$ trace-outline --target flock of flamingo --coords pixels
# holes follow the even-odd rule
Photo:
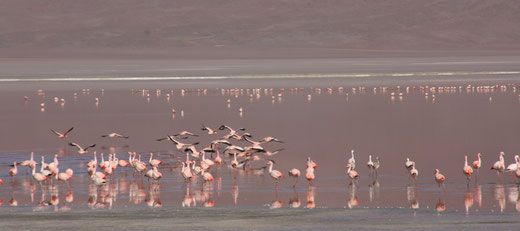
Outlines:
[[[200,142],[186,143],[180,141],[200,136],[188,131],[184,131],[157,139],[157,141],[170,141],[181,154],[186,156],[185,160],[174,162],[174,168],[179,167],[181,176],[188,182],[200,179],[203,184],[211,184],[215,179],[211,168],[217,165],[227,166],[233,169],[251,169],[268,173],[275,182],[275,189],[277,189],[279,181],[286,177],[283,172],[275,169],[275,161],[269,158],[280,151],[271,151],[264,148],[265,144],[273,142],[285,143],[275,137],[266,137],[258,141],[254,140],[252,135],[244,128],[234,129],[227,125],[222,125],[215,130],[202,124],[201,130],[209,136],[216,136],[224,131],[228,132],[222,137],[214,139],[204,149],[196,150]],[[167,160],[154,158],[154,153],[147,154],[132,152],[128,152],[127,158],[119,159],[122,154],[110,153],[106,160],[104,153],[100,153],[99,159],[96,151],[94,151],[92,160],[87,163],[85,167],[93,184],[99,186],[105,185],[116,177],[117,169],[130,169],[134,172],[136,177],[144,176],[154,183],[159,183],[164,174],[160,170]],[[73,177],[74,169],[60,170],[60,163],[57,154],[52,162],[46,163],[43,154],[39,163],[35,158],[34,153],[30,152],[30,159],[19,162],[14,162],[8,173],[15,178],[19,173],[18,166],[30,168],[33,179],[41,185],[54,180],[64,182],[70,187],[70,181]],[[303,176],[311,186],[316,179],[315,172],[318,165],[308,156],[305,163],[305,174],[302,174],[298,168],[293,168],[287,171],[287,175],[294,179],[293,188],[297,185],[299,178]],[[490,168],[500,174],[508,172],[520,180],[520,159],[518,155],[514,157],[515,162],[506,167],[504,153],[500,152],[498,160]],[[472,164],[468,164],[468,157],[465,155],[462,171],[469,185],[472,175],[480,170],[482,166],[482,154],[478,153],[477,158]],[[346,175],[351,181],[351,185],[356,185],[360,176],[356,170],[355,150],[350,150],[350,157],[346,163]],[[369,176],[377,177],[379,169],[381,165],[379,157],[372,158],[369,154],[367,164]],[[419,173],[416,163],[408,157],[404,164],[412,180],[416,183]],[[75,147],[78,154],[88,154],[97,144],[83,146],[75,142],[67,142],[71,147]],[[438,169],[434,169],[434,179],[440,188],[445,183],[446,178]],[[73,127],[62,133],[51,129],[58,139],[67,139],[74,128]],[[468,86],[466,90],[480,90],[485,91],[504,88],[504,86],[478,87]],[[101,137],[111,139],[129,139],[129,136],[113,133],[101,135]],[[451,91],[463,88],[438,88],[437,91]],[[392,100],[397,96],[402,99],[402,93],[394,94],[393,91],[391,95]],[[265,164],[253,167],[251,163],[260,161]],[[421,88],[421,91],[431,91],[431,88]],[[55,99],[55,101],[64,103],[64,100]],[[311,95],[308,95],[307,100],[311,100]],[[431,94],[431,98],[435,99],[435,95]],[[96,106],[100,100],[96,98]],[[352,88],[354,94],[357,88]],[[357,91],[367,91],[361,88]],[[259,94],[259,90],[252,93]],[[406,92],[411,88],[406,87]],[[387,87],[380,90],[386,91]],[[236,140],[235,144],[230,142]],[[330,94],[331,89],[327,89]],[[4,182],[0,178],[0,183]]]

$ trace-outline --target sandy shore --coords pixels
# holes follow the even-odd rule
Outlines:
[[[429,211],[417,210],[415,216],[407,209],[317,209],[311,210],[299,209],[295,210],[285,209],[279,210],[257,209],[228,209],[224,208],[214,209],[195,208],[191,209],[167,208],[138,210],[132,209],[123,209],[115,211],[101,211],[93,210],[89,211],[51,212],[38,212],[15,210],[1,210],[0,215],[0,224],[3,230],[43,230],[47,229],[62,230],[111,230],[115,227],[124,230],[162,230],[166,229],[183,230],[316,230],[446,230],[455,229],[459,230],[513,230],[520,225],[517,214],[503,214],[499,215],[484,213],[467,217],[458,213],[447,213],[439,214]]]

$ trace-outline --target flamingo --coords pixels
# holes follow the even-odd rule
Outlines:
[[[406,158],[405,166],[407,170],[411,170],[414,163],[413,161],[412,161],[408,158]]]
[[[159,172],[157,168],[157,166],[156,168],[154,165],[153,170],[152,178],[157,181],[162,178],[162,173]]]
[[[64,133],[61,133],[56,131],[52,129],[50,129],[52,132],[58,136],[58,138],[62,139],[67,137],[68,136],[68,132],[69,134],[74,128],[75,127],[71,127],[69,130]]]
[[[9,170],[9,174],[14,177],[15,176],[17,175],[18,171],[17,167],[17,163],[16,161],[12,164],[14,164],[14,167],[13,168]]]
[[[193,175],[190,170],[187,166],[187,163],[183,162],[182,163],[182,167],[181,172],[183,176],[186,179],[184,180],[188,180],[192,178],[193,176]]]
[[[311,168],[312,167],[314,169],[318,167],[318,166],[312,159],[311,161],[310,155],[307,159],[307,168]]]
[[[471,176],[473,172],[473,171],[472,167],[468,165],[467,159],[467,155],[465,155],[465,163],[463,169],[463,174],[467,177],[468,183],[469,184]]]
[[[195,174],[196,175],[200,174],[203,170],[203,168],[202,167],[197,165],[195,160],[194,162],[193,160],[192,165],[192,169]],[[202,165],[202,162],[201,163]]]
[[[202,175],[201,173],[204,182],[208,182],[209,181],[213,182],[214,180],[214,178],[212,174],[208,172],[205,172],[203,169],[202,171]]]
[[[491,168],[492,170],[496,170],[497,171],[497,175],[504,171],[505,167],[504,158],[505,153],[504,152],[500,152],[499,156],[499,160],[495,162]]]
[[[412,169],[410,170],[410,174],[414,181],[415,183],[416,181],[416,177],[417,179],[419,172],[418,174],[418,170],[415,167],[415,163],[416,162],[412,163]]]
[[[351,170],[355,169],[355,165],[354,150],[351,150],[351,157],[348,161],[347,165],[346,166],[347,168],[351,168]]]
[[[372,161],[372,157],[373,156],[369,155],[369,161],[367,162],[367,166],[369,170],[369,176],[374,170],[374,162]]]
[[[205,152],[203,152],[202,155],[202,162],[203,162],[209,166],[213,166],[215,164],[214,161],[210,160],[211,159],[206,159],[205,156]]]
[[[51,170],[57,168],[58,168],[59,163],[58,159],[58,155],[56,154],[55,153],[54,162],[49,163],[47,166],[47,168]]]
[[[374,167],[373,167],[375,172],[376,178],[378,174],[377,173],[377,172],[380,166],[380,162],[379,157],[376,157],[376,161],[374,163]]]
[[[264,138],[259,142],[266,144],[264,143],[275,142],[284,143],[284,142],[276,138],[272,137],[268,136],[270,137],[266,137]]]
[[[237,131],[240,130],[240,131],[244,131],[247,129],[243,128],[240,128],[236,130],[234,130],[230,127],[226,125],[221,125],[219,128],[219,130],[223,130],[227,129],[229,130],[229,134],[226,137],[226,139],[228,139],[235,136],[236,134],[237,136]]]
[[[34,152],[31,152],[31,156],[30,160],[26,160],[21,162],[21,166],[29,166],[31,168],[35,168],[37,164],[35,160],[34,162]]]
[[[288,172],[288,175],[294,178],[295,178],[295,182],[293,186],[294,187],[296,186],[298,179],[300,175],[300,171],[298,169],[294,168],[292,169]]]
[[[130,136],[126,136],[116,133],[108,133],[110,134],[102,135],[101,136],[101,137],[106,138],[121,138],[128,139],[129,137]]]
[[[187,131],[183,131],[177,134],[173,135],[174,136],[178,138],[185,137],[182,139],[186,139],[189,135],[190,136],[198,137],[198,135],[192,133]]]
[[[71,168],[69,172],[60,173],[56,174],[56,180],[63,181],[63,182],[67,182],[68,185],[68,180],[72,178],[73,177],[72,174],[68,174],[73,172],[70,171],[72,171]],[[69,170],[68,168],[67,170]],[[58,171],[59,173],[59,170]]]
[[[306,178],[311,184],[314,179],[315,179],[314,168],[310,167],[309,166],[306,170]]]
[[[234,153],[234,158],[231,162],[231,166],[234,168],[237,168],[238,164],[239,164],[237,160],[237,153]]]
[[[208,136],[209,135],[214,135],[218,133],[214,130],[208,127],[204,126],[204,124],[202,124],[202,129],[200,130],[207,131]]]
[[[481,159],[482,155],[483,154],[479,153],[477,155],[477,160],[472,163],[473,167],[477,172],[480,169],[481,165]]]
[[[94,152],[94,159],[92,160],[88,163],[87,164],[86,166],[89,168],[91,168],[96,165],[97,165],[97,154],[98,153]]]
[[[506,168],[506,172],[514,172],[518,169],[517,168],[519,161],[520,157],[519,159],[519,155],[515,155],[514,160],[515,158],[515,163],[513,163],[507,166],[509,167]]]
[[[272,178],[276,180],[276,186],[274,187],[277,187],[278,181],[280,178],[284,178],[284,176],[281,172],[277,170],[273,170],[274,161],[273,160],[269,160],[269,162],[267,163],[269,166],[269,172]]]
[[[443,174],[440,174],[439,169],[435,169],[435,180],[438,184],[439,188],[442,183],[444,185],[445,178]]]
[[[81,154],[85,154],[89,152],[87,150],[90,148],[92,148],[96,146],[96,144],[92,144],[92,145],[85,147],[87,148],[82,148],[81,146],[76,143],[69,143],[70,146],[74,146],[78,149],[78,153]]]
[[[153,167],[157,167],[164,162],[162,161],[157,159],[153,159],[153,153],[150,153],[150,155],[149,164]]]
[[[177,146],[175,147],[179,150],[187,149],[191,146],[193,146],[199,144],[199,142],[196,142],[192,144],[188,144],[182,143],[174,139],[173,136],[167,135],[167,138]],[[163,139],[158,139],[158,141],[159,141]]]
[[[41,173],[37,173],[34,167],[32,169],[32,173],[33,177],[36,181],[40,183],[41,186],[42,182],[42,181],[46,181],[49,178]]]
[[[216,152],[217,156],[215,158],[215,163],[217,164],[221,164],[222,163],[222,159],[219,154],[219,153],[218,149]]]
[[[46,176],[50,176],[52,175],[51,171],[45,169],[47,165],[44,161],[45,157],[44,159],[44,156],[42,156],[41,165],[40,173]]]
[[[359,174],[354,170],[353,171],[351,166],[349,166],[347,170],[348,177],[352,180],[355,180],[359,178]]]

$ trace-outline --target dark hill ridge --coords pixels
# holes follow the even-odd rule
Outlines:
[[[458,49],[462,50],[483,49],[507,50],[520,48],[520,0],[397,0],[393,1],[351,0],[272,0],[254,1],[250,0],[210,1],[188,0],[184,1],[100,0],[43,0],[39,1],[21,0],[5,0],[0,3],[0,48],[164,48],[187,47],[308,48],[373,49],[377,50],[394,49]]]

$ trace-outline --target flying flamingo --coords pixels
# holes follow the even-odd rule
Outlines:
[[[445,178],[443,174],[440,174],[438,169],[435,169],[435,180],[438,184],[439,188],[442,183],[444,185]]]
[[[204,124],[202,124],[202,129],[200,130],[207,131],[208,136],[209,135],[214,135],[218,133],[214,130],[208,127],[204,126]]]
[[[296,179],[295,182],[293,186],[293,188],[295,187],[298,181],[298,179],[300,175],[300,171],[298,169],[295,168],[291,169],[288,173],[288,175],[295,178]]]
[[[280,178],[284,178],[284,176],[281,172],[277,170],[273,170],[274,161],[272,160],[271,160],[267,163],[269,166],[269,172],[272,178],[276,180],[275,188],[277,188],[278,181]]]
[[[474,169],[478,172],[478,171],[480,168],[482,163],[481,160],[482,155],[483,154],[479,153],[477,155],[477,160],[472,163]]]
[[[75,127],[71,127],[69,130],[64,133],[61,133],[56,131],[52,129],[50,129],[52,132],[58,136],[58,138],[62,139],[67,137],[68,136],[68,132],[69,134],[74,128]]]
[[[87,148],[82,148],[81,146],[76,143],[69,143],[70,146],[74,146],[78,149],[78,153],[80,154],[84,154],[88,153],[88,149],[96,146],[96,144],[92,144],[92,145],[85,147]]]
[[[468,182],[467,183],[469,184],[473,171],[472,167],[468,165],[467,159],[467,155],[465,155],[465,163],[463,169],[463,173],[467,178]]]
[[[110,134],[102,135],[101,136],[101,137],[106,138],[121,138],[128,139],[129,137],[130,136],[126,136],[116,133],[108,133]]]

